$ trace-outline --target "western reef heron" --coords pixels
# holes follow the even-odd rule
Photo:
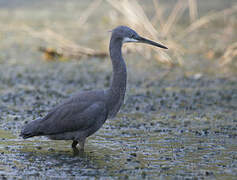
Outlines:
[[[126,26],[119,26],[112,30],[112,35],[110,41],[109,50],[113,68],[113,73],[111,85],[108,90],[97,90],[81,92],[63,102],[51,110],[45,117],[37,119],[25,125],[22,130],[20,135],[25,139],[35,136],[46,136],[54,140],[72,140],[72,148],[76,150],[76,146],[79,142],[80,149],[83,151],[86,138],[93,134],[102,127],[107,118],[111,118],[115,116],[119,110],[124,100],[127,78],[126,65],[122,56],[122,47],[123,43],[131,42],[144,43],[166,49],[168,48],[160,44],[142,37],[138,35],[135,31]]]

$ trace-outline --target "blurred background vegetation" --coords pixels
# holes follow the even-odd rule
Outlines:
[[[158,49],[140,45],[131,44],[125,47],[125,52],[135,52],[130,58],[136,60],[141,54],[144,58],[154,62],[147,63],[170,69],[178,67],[187,75],[200,74],[233,76],[237,71],[237,3],[233,0],[209,0],[205,1],[189,0],[149,0],[145,1],[125,0],[116,1],[116,0],[61,1],[59,0],[50,1],[42,0],[43,1],[12,0],[8,1],[0,0],[0,46],[1,50],[0,59],[0,63],[6,62],[9,63],[32,63],[40,59],[53,60],[61,60],[65,61],[73,59],[78,59],[85,60],[92,56],[106,57],[108,54],[108,46],[110,34],[111,33],[107,32],[118,25],[127,25],[133,28],[141,34],[152,39],[162,43],[169,47],[169,51],[161,51]],[[148,61],[143,61],[144,65]]]

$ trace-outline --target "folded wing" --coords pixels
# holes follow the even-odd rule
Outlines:
[[[101,126],[107,118],[108,112],[105,103],[102,101],[98,101],[91,103],[86,102],[88,101],[77,102],[79,101],[68,101],[68,102],[60,105],[55,108],[50,112],[42,119],[36,120],[26,125],[20,135],[26,138],[39,135],[51,135],[75,131],[85,130],[90,128],[97,129],[97,127]]]

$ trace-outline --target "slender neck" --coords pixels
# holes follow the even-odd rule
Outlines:
[[[110,48],[109,46],[111,61],[112,61],[113,71],[112,83],[111,83],[109,91],[109,97],[108,102],[110,110],[110,113],[109,113],[112,117],[116,115],[120,108],[123,103],[126,89],[127,74],[126,69],[126,65],[123,59],[121,50],[122,46],[122,40],[114,39],[112,35],[110,42]]]

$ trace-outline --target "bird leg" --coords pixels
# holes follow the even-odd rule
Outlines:
[[[85,138],[84,140],[81,140],[79,141],[80,149],[83,153],[84,151]]]
[[[73,140],[72,147],[72,148],[76,148],[76,147],[78,143],[78,141]]]
[[[75,156],[80,155],[83,155],[84,151],[84,149],[85,139],[83,140],[77,140],[79,141],[73,140],[72,146],[73,152],[74,157]],[[75,146],[79,143],[80,147],[79,151],[78,148]]]
[[[73,155],[76,156],[79,154],[79,151],[76,146],[77,146],[78,142],[78,141],[73,140],[72,147],[73,151]]]

